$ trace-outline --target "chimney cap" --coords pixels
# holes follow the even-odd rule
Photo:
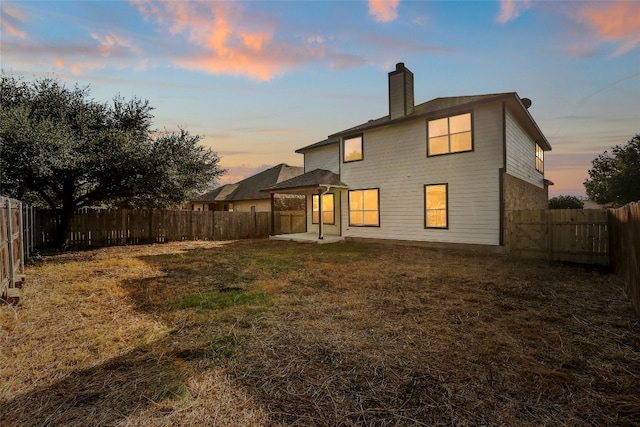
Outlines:
[[[405,64],[402,62],[400,62],[396,64],[396,71],[400,71],[405,69]]]

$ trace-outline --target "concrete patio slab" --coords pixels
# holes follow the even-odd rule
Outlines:
[[[332,243],[336,243],[344,240],[343,236],[331,235],[324,235],[323,239],[319,239],[317,233],[311,232],[304,233],[285,234],[270,236],[269,240],[290,241],[309,243],[325,244]]]

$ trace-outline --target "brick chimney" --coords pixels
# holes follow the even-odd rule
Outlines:
[[[414,106],[414,92],[413,73],[405,67],[404,63],[397,63],[395,71],[389,72],[389,114],[391,120],[409,115],[413,112]]]

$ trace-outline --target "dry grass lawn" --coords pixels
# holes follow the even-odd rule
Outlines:
[[[582,426],[640,425],[640,319],[633,312],[617,277],[589,267],[509,258],[505,256],[410,247],[350,243],[320,245],[250,240],[234,242],[188,242],[131,247],[120,247],[44,256],[30,267],[20,307],[0,305],[0,427],[11,426],[471,426],[563,425]]]

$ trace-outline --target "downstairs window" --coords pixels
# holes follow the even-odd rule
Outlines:
[[[425,185],[425,228],[448,228],[448,184],[436,184],[434,185]]]
[[[349,226],[379,226],[379,189],[368,189],[366,190],[355,190],[349,191]]]

